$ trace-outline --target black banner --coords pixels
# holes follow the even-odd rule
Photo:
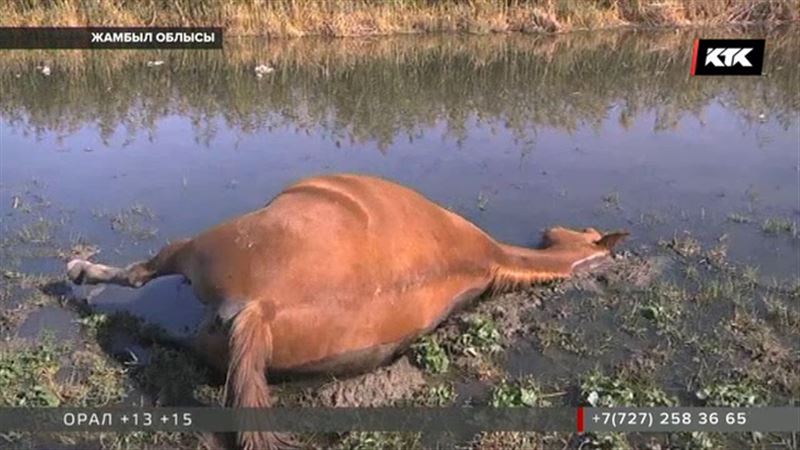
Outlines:
[[[695,41],[691,71],[691,75],[761,75],[764,57],[765,45],[765,39],[700,39]]]
[[[164,28],[142,27],[0,27],[0,49],[223,49],[223,30],[219,27],[178,27]]]

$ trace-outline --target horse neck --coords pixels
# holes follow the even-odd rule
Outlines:
[[[500,251],[493,272],[493,290],[508,290],[519,286],[567,278],[571,276],[575,267],[582,262],[602,254],[602,251],[590,247],[560,246],[553,246],[542,249],[533,249],[503,244],[498,244]]]

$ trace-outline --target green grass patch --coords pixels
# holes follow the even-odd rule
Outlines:
[[[633,448],[627,439],[626,434],[614,432],[610,432],[608,433],[589,433],[581,448],[600,450],[627,450]]]
[[[346,434],[342,440],[332,447],[337,450],[396,450],[417,449],[421,448],[419,433],[368,432],[353,432]]]
[[[44,244],[50,242],[53,236],[55,225],[52,221],[44,218],[39,218],[39,219],[31,223],[23,225],[17,233],[17,237],[19,241],[25,244]]]
[[[457,346],[462,353],[468,356],[476,356],[487,353],[494,354],[502,351],[502,347],[501,343],[502,337],[495,322],[491,319],[483,316],[472,316],[465,319],[466,328],[458,339]]]
[[[677,333],[680,327],[683,316],[683,312],[688,295],[682,288],[675,284],[667,282],[657,282],[647,288],[635,291],[636,302],[633,308],[626,316],[628,326],[634,328],[644,320],[646,326],[653,326],[658,333]]]
[[[421,404],[422,406],[439,407],[448,406],[452,404],[456,397],[456,393],[451,383],[443,383],[428,387],[416,396],[417,404]]]
[[[719,380],[708,383],[696,392],[695,396],[707,406],[722,407],[738,407],[763,406],[767,404],[769,395],[767,390],[757,383],[746,378],[741,380]]]
[[[113,231],[127,236],[136,240],[141,240],[152,239],[157,235],[158,229],[150,224],[156,219],[154,212],[148,207],[139,204],[135,204],[131,206],[115,212],[111,212],[99,210],[92,211],[93,215],[97,218],[108,220]]]
[[[0,350],[0,405],[21,407],[102,406],[114,405],[126,396],[126,373],[123,368],[103,356],[86,350],[71,348],[65,345],[55,345],[49,336],[34,346]]]
[[[580,388],[583,400],[593,407],[612,407],[637,406],[641,407],[650,406],[673,406],[677,405],[677,400],[666,393],[652,380],[622,376],[614,377],[606,375],[597,370],[592,372],[581,381]]]
[[[754,219],[750,216],[745,214],[739,213],[731,213],[726,217],[729,222],[740,224],[746,224],[753,223]]]
[[[787,218],[776,217],[765,219],[760,229],[766,234],[771,235],[778,235],[783,233],[787,233],[793,236],[797,235],[797,223]]]
[[[534,325],[533,331],[543,349],[555,347],[574,354],[583,355],[588,354],[588,347],[583,340],[582,336],[579,331],[569,330],[563,325],[546,321],[542,323]]]
[[[445,347],[440,344],[434,335],[428,335],[423,337],[416,343],[412,346],[413,360],[418,366],[431,373],[444,373],[450,368],[450,359]]]
[[[55,378],[60,367],[59,356],[64,349],[54,345],[49,338],[30,348],[13,350],[5,349],[0,352],[0,406],[15,407],[56,407],[62,404],[60,393],[60,388]]]
[[[511,382],[504,380],[492,389],[489,401],[489,405],[493,407],[547,407],[553,405],[549,399],[552,395],[544,395],[540,386],[531,378],[525,378]]]
[[[800,329],[800,310],[788,306],[785,302],[778,298],[774,297],[768,297],[763,300],[767,311],[767,320],[775,324],[782,330],[797,333]]]
[[[743,293],[747,291],[749,286],[742,281],[748,281],[743,277],[735,278],[729,274],[717,274],[709,276],[702,281],[694,295],[694,299],[699,302],[728,301],[734,302],[741,297]]]
[[[681,256],[686,257],[690,257],[698,255],[702,250],[700,242],[688,233],[683,233],[679,235],[675,234],[670,240],[660,240],[658,244],[672,250]]]
[[[127,386],[127,371],[109,358],[90,351],[78,350],[73,353],[71,359],[73,369],[71,378],[74,382],[69,385],[68,397],[66,403],[72,406],[96,407],[113,405],[118,403],[126,396]]]

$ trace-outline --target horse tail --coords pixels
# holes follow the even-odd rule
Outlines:
[[[271,359],[272,349],[272,336],[267,316],[264,312],[262,303],[255,301],[246,306],[234,317],[229,338],[230,357],[224,395],[224,402],[226,406],[237,408],[265,408],[271,405],[270,393],[266,379],[267,362]],[[279,449],[287,447],[288,441],[275,433],[252,431],[238,433],[238,445],[245,450]]]

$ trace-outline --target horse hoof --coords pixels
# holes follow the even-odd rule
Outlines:
[[[67,276],[74,284],[79,285],[83,284],[85,277],[87,265],[89,264],[88,262],[83,260],[75,259],[68,262],[67,267]]]

